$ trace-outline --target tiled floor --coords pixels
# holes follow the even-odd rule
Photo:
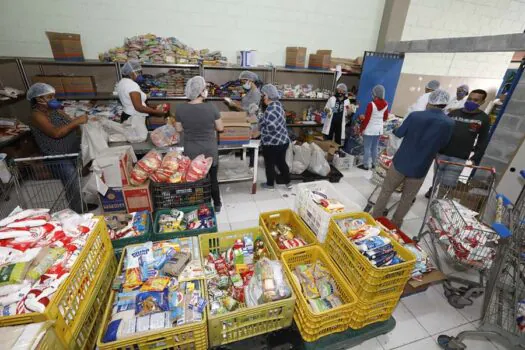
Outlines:
[[[438,285],[430,288],[424,293],[402,299],[394,313],[397,324],[394,330],[389,333],[370,340],[353,349],[385,350],[389,349],[412,350],[426,350],[441,349],[435,341],[440,334],[455,335],[464,330],[471,330],[476,328],[480,317],[482,300],[476,300],[474,305],[458,310],[450,306],[443,294],[442,286]],[[221,193],[223,200],[223,210],[218,216],[219,230],[238,229],[257,225],[259,213],[283,208],[294,208],[295,188],[288,190],[284,188],[277,188],[273,191],[259,189],[256,195],[250,195],[251,184],[247,182],[221,184]],[[356,169],[344,171],[344,176],[339,183],[333,184],[338,191],[363,209],[367,203],[367,199],[374,187],[369,180],[371,173]],[[410,237],[418,234],[425,212],[427,200],[423,196],[432,181],[429,175],[405,221],[402,228]],[[477,350],[499,350],[506,348],[485,338],[471,338],[465,341],[468,349]],[[264,170],[264,165],[261,161],[259,182],[265,181]]]

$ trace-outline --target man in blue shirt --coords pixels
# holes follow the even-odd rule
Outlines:
[[[454,127],[454,121],[445,115],[442,110],[449,103],[449,95],[446,91],[438,89],[430,94],[428,103],[425,111],[412,112],[394,133],[398,137],[403,138],[401,145],[394,157],[393,162],[384,180],[382,188],[373,211],[373,217],[382,216],[388,201],[397,187],[403,184],[403,192],[392,222],[400,228],[404,218],[411,206],[414,199],[423,183],[429,169],[437,153],[449,143]]]

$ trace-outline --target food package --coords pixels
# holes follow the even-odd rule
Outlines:
[[[194,182],[205,178],[207,174],[213,163],[213,158],[211,157],[206,158],[204,155],[199,155],[194,159],[192,160],[188,170],[185,177],[187,182]]]
[[[156,147],[167,147],[179,143],[179,135],[174,126],[167,124],[162,126],[155,129],[151,134],[151,139],[153,143]]]
[[[146,181],[151,174],[152,174],[160,167],[162,160],[160,153],[155,150],[151,150],[140,160],[136,164],[131,172],[130,177],[130,182],[134,185],[140,185]]]

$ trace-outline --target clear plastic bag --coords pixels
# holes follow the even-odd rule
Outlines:
[[[179,143],[179,135],[176,130],[174,126],[168,124],[155,129],[151,134],[151,139],[154,145],[158,147],[165,147],[173,145]]]
[[[294,144],[293,149],[294,156],[293,160],[291,174],[302,174],[308,167],[310,163],[311,159],[312,149],[308,143],[304,143],[299,146]]]
[[[330,171],[330,166],[325,156],[325,152],[316,144],[311,144],[310,146],[312,150],[310,162],[308,169],[311,172],[323,176],[327,176]]]
[[[205,178],[208,172],[211,167],[213,162],[213,158],[211,157],[206,158],[203,154],[199,155],[192,161],[186,174],[186,182],[194,182]]]

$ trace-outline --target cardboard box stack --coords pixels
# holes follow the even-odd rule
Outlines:
[[[52,50],[53,56],[57,61],[84,61],[83,51],[81,41],[80,34],[64,33],[50,32],[46,32]]]
[[[219,145],[233,145],[244,144],[249,142],[252,130],[251,125],[248,121],[246,112],[221,112],[221,117],[223,121],[224,127],[224,132],[219,134]]]
[[[306,54],[307,48],[303,47],[287,47],[286,50],[286,59],[285,64],[286,68],[305,68]]]
[[[308,68],[313,69],[325,70],[330,68],[331,64],[331,50],[317,50],[317,54],[310,54]]]

